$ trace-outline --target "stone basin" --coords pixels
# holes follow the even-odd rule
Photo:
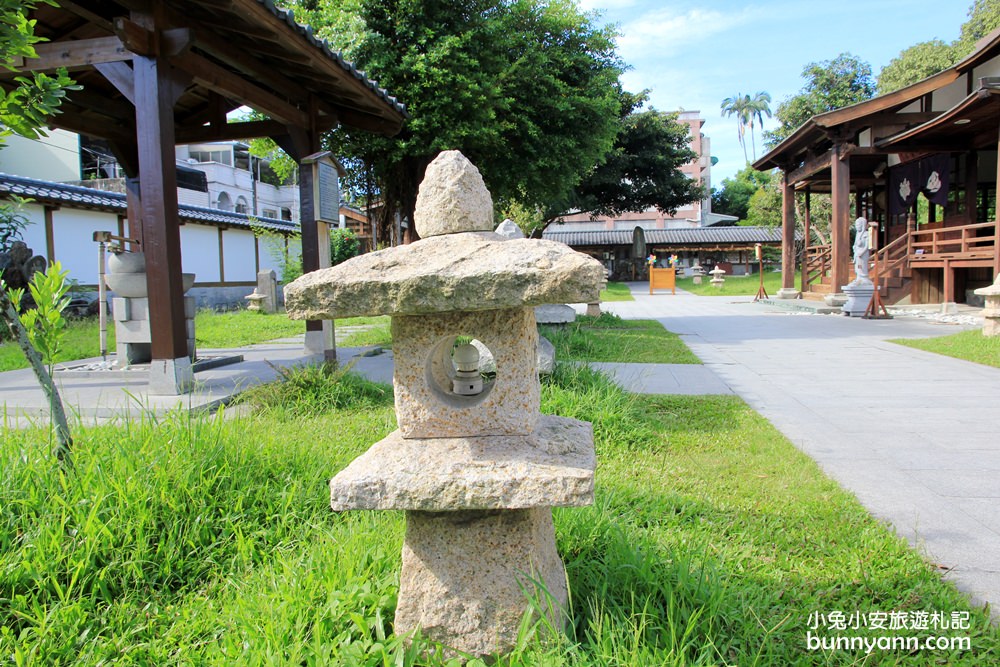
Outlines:
[[[108,288],[114,292],[116,297],[135,298],[148,297],[145,273],[107,273],[105,277],[105,282]],[[186,293],[193,286],[196,273],[182,273],[182,292]]]

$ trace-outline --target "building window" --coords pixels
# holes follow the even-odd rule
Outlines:
[[[233,211],[234,208],[233,203],[229,195],[225,192],[221,192],[217,199],[216,208],[222,211]]]
[[[262,210],[262,216],[266,218],[277,219],[277,211],[274,209],[268,209],[266,208]]]
[[[236,202],[235,207],[235,213],[246,214],[249,212],[249,207],[247,199],[243,196],[239,196]]]
[[[191,150],[189,153],[190,158],[200,163],[214,162],[232,166],[232,152],[229,150],[215,150],[211,151],[201,150]]]
[[[291,209],[286,207],[281,208],[281,219],[287,221],[292,221],[292,214]]]

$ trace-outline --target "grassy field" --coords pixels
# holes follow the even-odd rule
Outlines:
[[[623,301],[635,301],[627,284],[618,282],[608,282],[606,288],[600,292],[600,299],[602,302]]]
[[[701,364],[700,360],[688,349],[679,336],[668,331],[656,320],[624,320],[614,315],[606,313],[598,317],[577,316],[575,323],[562,326],[540,326],[540,333],[550,340],[556,348],[556,359],[563,360],[613,362]]]
[[[890,341],[898,344],[964,360],[1000,368],[1000,337],[984,337],[981,329],[975,329],[945,336],[931,338],[913,339],[894,339]]]
[[[54,463],[39,432],[4,429],[0,435],[0,653],[9,664],[247,665],[442,665],[431,644],[419,639],[409,648],[392,633],[403,525],[401,512],[330,512],[326,480],[394,427],[390,388],[310,368],[248,398],[253,412],[229,419],[181,416],[76,430],[75,471],[64,474]],[[552,636],[542,628],[526,626],[519,649],[497,661],[501,665],[997,665],[998,631],[940,576],[751,409],[734,397],[629,396],[586,368],[561,367],[543,387],[543,411],[593,421],[599,462],[594,506],[555,510],[557,538],[573,596],[567,636]],[[811,612],[969,612],[970,631],[938,633],[971,637],[969,651],[808,651],[804,645]],[[929,633],[903,630],[890,634],[924,636]]]
[[[203,310],[196,313],[195,324],[197,346],[201,349],[223,349],[261,343],[271,340],[302,334],[306,328],[303,322],[290,320],[284,313],[268,314],[244,310],[225,312]],[[61,362],[100,356],[99,325],[96,318],[70,321],[63,352],[56,361]],[[379,338],[379,331],[388,332],[388,318],[359,318],[338,319],[335,326],[351,326],[374,325],[375,333],[360,332],[341,344],[348,345],[370,345],[366,340]],[[0,372],[28,367],[24,355],[14,343],[7,341],[0,344]],[[112,355],[115,350],[114,324],[109,320],[108,333],[108,350]]]
[[[700,296],[755,296],[759,288],[759,274],[750,276],[724,276],[725,282],[720,289],[710,284],[710,275],[703,276],[702,285],[695,285],[692,278],[678,278],[676,282],[678,288]],[[782,286],[781,273],[766,271],[764,275],[764,286],[769,296],[774,296]]]

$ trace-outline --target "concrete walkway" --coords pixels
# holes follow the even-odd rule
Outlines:
[[[835,315],[794,314],[737,297],[697,297],[687,294],[649,296],[643,283],[632,290],[637,301],[601,304],[604,309],[626,318],[658,319],[670,331],[678,333],[723,383],[783,432],[795,445],[818,462],[825,472],[856,496],[877,517],[885,520],[934,563],[948,570],[947,576],[979,604],[990,603],[995,616],[1000,609],[1000,430],[997,425],[1000,370],[888,343],[886,339],[943,335],[969,328],[904,317],[888,320],[866,320]]]

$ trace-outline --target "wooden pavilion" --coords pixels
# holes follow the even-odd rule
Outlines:
[[[391,136],[399,131],[407,115],[404,107],[312,34],[311,29],[296,23],[291,13],[277,8],[271,0],[91,0],[87,2],[60,0],[60,7],[42,6],[31,12],[37,34],[49,41],[36,45],[37,57],[17,64],[22,72],[66,67],[83,89],[69,92],[60,113],[51,119],[52,126],[107,140],[128,177],[128,235],[146,255],[152,346],[150,389],[152,393],[185,393],[194,381],[187,350],[181,282],[181,258],[176,181],[175,144],[270,136],[300,164],[319,152],[321,133],[339,125]],[[320,268],[321,236],[312,168],[300,169],[301,220],[304,271]],[[332,351],[332,336],[317,322],[306,322],[307,342],[321,340],[320,347]],[[245,106],[260,112],[269,120],[228,124],[227,113]],[[0,85],[11,87],[15,73],[0,75]]]
[[[853,278],[851,227],[856,216],[879,224],[878,260],[887,303],[895,303],[907,297],[914,303],[964,302],[967,291],[990,284],[1000,272],[1000,246],[997,242],[998,145],[1000,137],[1000,29],[981,40],[974,52],[952,67],[906,88],[861,103],[815,116],[752,165],[759,170],[778,168],[783,172],[783,296],[821,297],[840,292]],[[830,193],[833,210],[829,244],[814,244],[810,235],[810,194]],[[796,193],[805,193],[805,245],[799,289],[795,287],[796,259],[793,241]]]

